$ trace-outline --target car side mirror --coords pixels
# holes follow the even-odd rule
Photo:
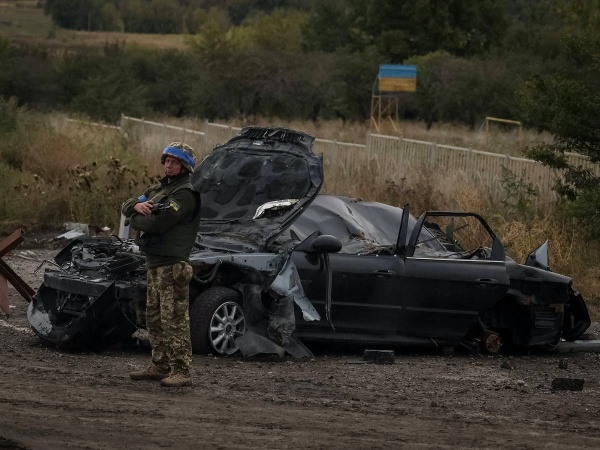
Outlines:
[[[550,272],[549,262],[548,241],[546,242],[529,254],[525,261],[525,265],[542,269]]]
[[[328,253],[336,253],[340,251],[342,247],[342,244],[340,240],[334,236],[330,235],[322,235],[317,237],[312,241],[311,245],[311,249],[319,252]]]

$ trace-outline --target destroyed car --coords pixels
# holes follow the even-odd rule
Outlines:
[[[429,211],[416,218],[410,215],[408,204],[402,208],[338,196],[318,195],[323,182],[323,159],[312,152],[314,138],[304,133],[281,128],[247,127],[226,143],[215,148],[193,174],[192,183],[202,196],[201,219],[197,240],[190,258],[195,273],[190,288],[190,315],[193,352],[230,355],[240,350],[246,356],[263,353],[303,357],[311,354],[302,342],[328,340],[390,346],[464,347],[496,354],[505,346],[553,348],[562,340],[576,340],[591,324],[583,297],[573,289],[571,278],[550,271],[547,242],[531,253],[523,265],[506,256],[504,246],[483,218],[475,213]],[[146,273],[145,260],[133,241],[110,237],[75,239],[58,253],[28,309],[28,318],[34,332],[43,339],[59,345],[101,347],[126,338],[145,325]]]

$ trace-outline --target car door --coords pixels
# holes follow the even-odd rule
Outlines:
[[[480,313],[491,308],[503,298],[508,290],[510,282],[505,265],[505,253],[501,243],[483,219],[476,214],[447,212],[427,212],[419,218],[406,247],[402,249],[405,257],[405,287],[407,294],[403,302],[404,309],[398,320],[398,333],[403,334],[460,341],[471,328],[478,325]],[[472,250],[461,247],[454,237],[440,231],[437,237],[435,227],[424,227],[426,220],[432,217],[443,217],[452,219],[468,217],[473,219],[481,225],[489,237],[490,247]],[[420,251],[419,245],[427,240],[427,233],[443,245],[443,250],[429,251]]]
[[[404,260],[394,255],[360,255],[339,253],[329,255],[329,262],[332,273],[332,296],[331,319],[337,337],[341,338],[343,334],[396,334],[399,309],[398,294],[400,290],[398,284],[403,280],[404,268]],[[323,256],[319,254],[300,252],[293,252],[292,259],[298,270],[306,295],[320,313],[322,321],[305,322],[299,316],[300,328],[323,331],[334,330],[325,319],[326,275]]]

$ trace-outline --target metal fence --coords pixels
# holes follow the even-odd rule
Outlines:
[[[553,199],[555,194],[552,190],[556,177],[554,171],[532,160],[465,148],[444,145],[428,142],[397,138],[379,135],[371,135],[368,146],[370,158],[376,160],[381,167],[388,167],[392,166],[396,168],[407,165],[427,164],[436,169],[439,173],[450,174],[461,173],[475,184],[486,189],[495,197],[500,196],[502,192],[501,179],[503,167],[507,168],[525,183],[529,183],[537,189],[540,201]]]
[[[503,167],[509,170],[524,183],[530,184],[538,191],[538,202],[542,202],[555,199],[556,194],[553,188],[561,175],[559,171],[547,167],[534,160],[465,148],[444,145],[428,142],[371,134],[367,144],[369,158],[376,161],[383,170],[392,166],[396,169],[405,165],[427,164],[434,168],[441,173],[452,174],[459,172],[481,187],[485,188],[495,197],[500,196],[503,190],[501,183]],[[568,153],[567,157],[572,164],[591,169],[596,175],[600,175],[600,166],[590,162],[589,158],[573,153]]]
[[[315,140],[315,153],[323,153],[326,184],[329,191],[335,191],[336,178],[340,176],[352,180],[368,167],[375,166],[373,183],[383,183],[389,180],[396,180],[422,166],[428,166],[437,173],[447,176],[462,176],[487,191],[496,198],[502,195],[502,167],[507,168],[524,183],[529,183],[538,191],[537,202],[541,203],[554,200],[556,195],[552,189],[561,173],[529,159],[434,143],[375,134],[370,134],[365,145],[319,139]],[[170,141],[184,141],[196,149],[200,158],[205,156],[217,145],[225,142],[239,132],[241,128],[205,122],[201,131],[123,116],[121,122],[121,130],[130,136],[134,136],[141,147],[141,151],[148,154],[161,151]],[[600,167],[581,155],[568,154],[570,162],[593,170],[595,174],[600,175]],[[328,177],[333,172],[337,177]]]
[[[142,153],[150,155],[154,153],[159,152],[170,143],[176,141],[184,142],[196,149],[202,153],[206,145],[207,140],[205,132],[156,122],[149,121],[132,117],[122,116],[120,125],[121,131],[129,137],[135,139],[139,146]]]

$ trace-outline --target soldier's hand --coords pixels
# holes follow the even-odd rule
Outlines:
[[[143,216],[151,215],[152,211],[153,202],[151,200],[144,202],[140,202],[134,205],[134,211]]]

